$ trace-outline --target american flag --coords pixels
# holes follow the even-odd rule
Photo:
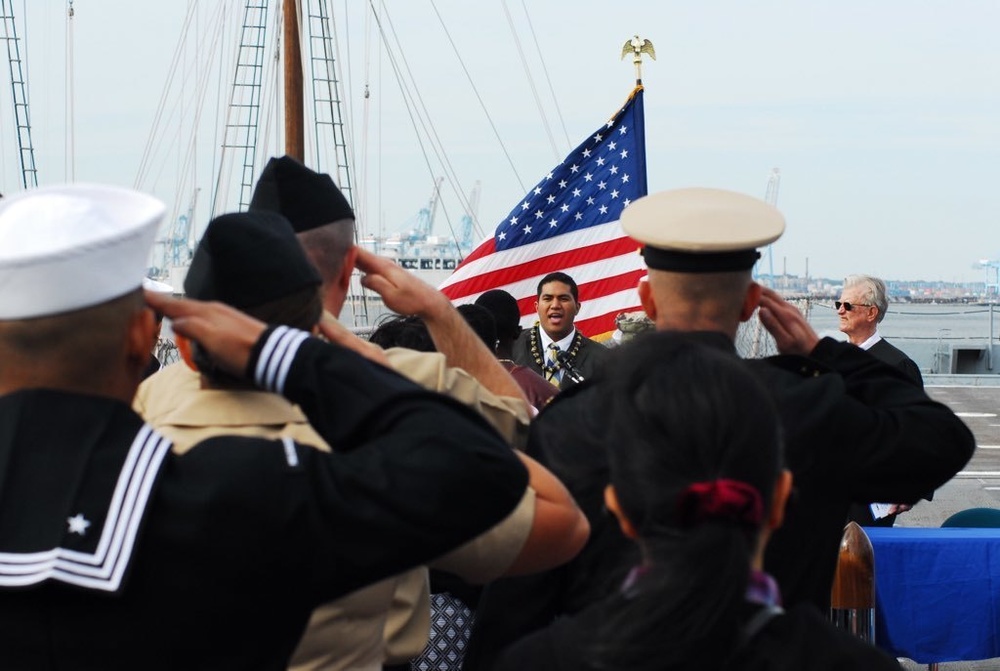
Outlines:
[[[472,302],[485,291],[498,288],[506,290],[518,299],[523,326],[531,326],[537,319],[535,307],[537,283],[547,272],[564,271],[579,285],[581,308],[574,325],[586,336],[600,340],[608,338],[615,328],[614,318],[620,313],[641,310],[636,285],[646,272],[642,257],[637,252],[639,245],[623,233],[618,219],[623,209],[638,198],[647,194],[642,86],[637,86],[621,109],[537,183],[498,225],[494,234],[474,250],[439,288],[456,304]]]

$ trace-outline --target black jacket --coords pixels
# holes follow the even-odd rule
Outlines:
[[[836,628],[809,605],[801,604],[788,612],[776,615],[739,650],[735,659],[725,668],[738,671],[898,671],[902,668],[896,659],[854,636]],[[489,667],[490,671],[585,671],[590,670],[588,648],[596,640],[603,617],[602,604],[596,604],[576,616],[560,618],[551,625],[515,643],[501,653]]]
[[[784,524],[770,539],[763,568],[778,580],[786,607],[807,601],[826,613],[845,520],[851,502],[878,501],[913,502],[950,479],[971,458],[976,442],[967,427],[948,407],[933,400],[905,376],[851,344],[823,338],[809,357],[779,356],[745,362],[773,393],[784,424],[786,461],[794,476],[794,488]],[[601,380],[596,379],[560,394],[533,420],[528,449],[568,485],[592,525],[591,537],[583,551],[570,563],[544,574],[496,581],[483,592],[465,662],[465,671],[478,671],[501,647],[546,624],[560,614],[577,612],[616,589],[629,569],[637,563],[634,544],[623,537],[615,520],[604,510],[603,489],[610,479],[606,451],[617,440],[604,431]],[[721,333],[696,333],[691,336],[733,352],[733,343]]]

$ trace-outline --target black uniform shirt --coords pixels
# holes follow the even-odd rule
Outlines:
[[[287,441],[229,437],[211,438],[180,457],[123,402],[41,389],[0,396],[0,669],[283,669],[314,607],[366,584],[439,556],[502,520],[521,499],[528,480],[525,469],[497,433],[468,410],[346,350],[280,328],[270,332],[256,362],[258,382],[299,404],[323,438],[341,450],[330,454]]]

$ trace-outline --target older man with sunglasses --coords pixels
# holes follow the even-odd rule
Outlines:
[[[884,281],[878,278],[866,275],[850,275],[845,280],[840,300],[834,303],[839,317],[839,329],[847,335],[849,341],[870,353],[877,358],[897,368],[918,385],[923,386],[922,376],[916,363],[903,352],[891,344],[878,333],[877,328],[884,318],[888,307],[887,289]]]
[[[877,328],[885,316],[888,306],[887,288],[884,281],[875,277],[860,274],[847,276],[840,299],[834,303],[839,316],[839,329],[848,336],[850,342],[867,351],[876,358],[898,369],[916,384],[922,387],[923,383],[918,365],[902,351],[890,343],[879,334]],[[897,515],[912,508],[909,504],[872,503],[852,505],[849,519],[863,526],[893,527]],[[925,497],[928,501],[934,496],[932,492]]]

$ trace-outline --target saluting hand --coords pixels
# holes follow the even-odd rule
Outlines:
[[[399,314],[406,315],[417,315],[425,318],[434,317],[441,311],[451,309],[450,301],[438,290],[391,260],[359,248],[355,266],[364,273],[361,282],[363,286],[379,294],[388,308]]]
[[[783,354],[808,355],[815,347],[820,339],[798,308],[785,300],[776,292],[769,288],[763,287],[759,307],[759,317],[762,324],[775,339],[778,351]]]
[[[251,350],[266,328],[266,324],[234,308],[219,302],[205,302],[193,299],[175,298],[166,294],[145,290],[146,304],[171,319],[171,327],[177,333],[197,343],[219,368],[235,376],[244,377]]]

